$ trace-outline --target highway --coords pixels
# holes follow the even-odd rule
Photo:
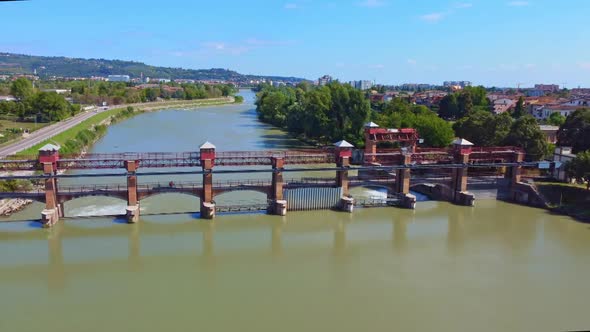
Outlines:
[[[105,112],[111,108],[109,107],[100,107],[95,110],[89,111],[84,111],[71,118],[61,121],[40,129],[33,132],[27,137],[14,142],[6,146],[0,148],[0,158],[15,154],[20,151],[24,150],[39,143],[49,139],[66,130],[73,127],[99,113]],[[119,108],[120,106],[115,106]]]

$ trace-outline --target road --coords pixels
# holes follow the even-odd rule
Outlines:
[[[112,106],[98,107],[94,110],[88,111],[84,111],[73,117],[40,129],[33,132],[27,137],[14,142],[6,146],[0,148],[0,159],[17,153],[30,147],[47,140],[64,131],[71,128],[95,115],[109,110],[115,108],[124,108],[128,106],[137,107],[146,107],[150,108],[166,106],[177,106],[192,102],[181,100],[179,101],[165,103],[148,103],[126,104],[116,105]],[[199,102],[220,101],[233,102],[233,97],[223,97],[221,98],[213,98],[198,100]]]
[[[24,150],[39,143],[49,139],[54,136],[68,129],[73,127],[99,113],[105,112],[111,108],[109,107],[101,107],[94,111],[84,111],[73,117],[68,119],[51,125],[32,132],[29,136],[4,147],[0,148],[0,158],[15,154],[20,151]],[[122,106],[115,106],[118,108]]]

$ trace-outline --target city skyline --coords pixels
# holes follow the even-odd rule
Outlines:
[[[476,85],[530,87],[538,83],[551,83],[570,88],[590,85],[590,47],[584,44],[584,37],[590,34],[590,28],[580,23],[590,8],[590,3],[578,0],[557,3],[546,0],[518,1],[424,1],[418,4],[400,0],[316,1],[265,1],[211,3],[173,2],[163,5],[156,1],[83,3],[59,0],[50,3],[38,1],[0,3],[7,26],[18,27],[18,33],[7,34],[0,43],[0,51],[37,55],[134,60],[157,66],[192,68],[227,68],[245,74],[295,76],[313,80],[327,73],[339,81],[368,80],[385,84],[426,83],[439,84],[448,80],[471,81]]]

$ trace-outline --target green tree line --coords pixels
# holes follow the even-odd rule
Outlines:
[[[378,112],[371,109],[370,104],[364,93],[347,84],[333,82],[324,86],[315,88],[303,82],[294,88],[284,86],[280,87],[263,86],[257,96],[256,106],[259,118],[263,121],[285,129],[291,133],[301,137],[325,144],[344,139],[359,147],[364,145],[363,129],[366,122],[372,120],[383,126],[389,126],[399,128],[413,127],[417,128],[428,146],[447,146],[453,138],[453,132],[451,126],[426,107],[411,105],[407,100],[396,98],[384,107],[383,112]]]

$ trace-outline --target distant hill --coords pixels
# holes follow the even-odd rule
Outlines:
[[[210,69],[190,69],[150,66],[140,62],[130,61],[98,59],[88,59],[61,57],[35,56],[0,52],[0,74],[32,74],[35,69],[41,78],[47,78],[52,76],[73,77],[83,77],[117,75],[128,75],[132,78],[137,78],[143,73],[144,77],[156,78],[179,79],[210,80],[223,80],[244,83],[252,80],[269,79],[274,81],[295,82],[303,81],[305,79],[294,77],[248,75],[241,74],[232,70],[216,68]]]

